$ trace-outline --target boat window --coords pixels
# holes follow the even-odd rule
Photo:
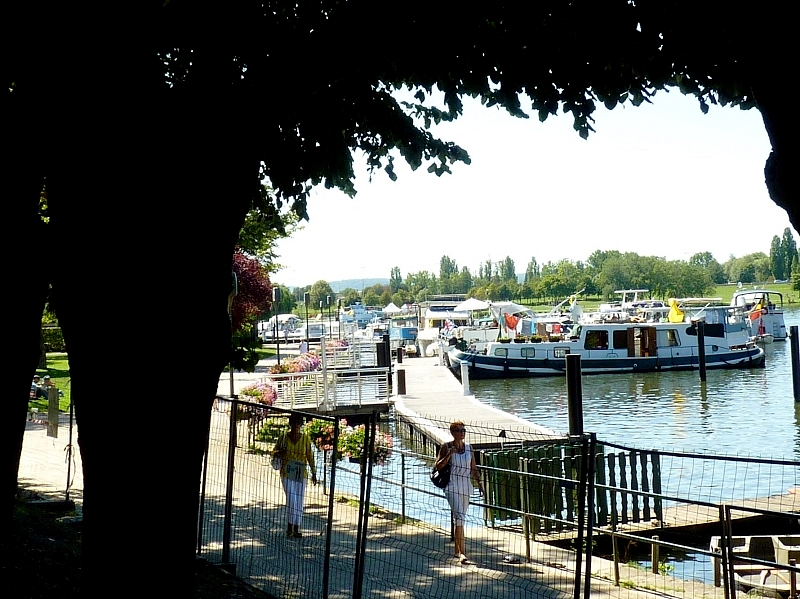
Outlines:
[[[613,333],[613,345],[614,349],[627,349],[628,345],[628,337],[627,330],[614,330]]]
[[[535,357],[535,349],[533,348],[524,348],[522,349],[521,350],[521,354],[523,358],[527,358],[531,359]]]
[[[660,347],[675,347],[680,345],[678,334],[676,329],[662,329],[657,331],[657,345]]]
[[[585,349],[608,349],[609,340],[608,331],[604,330],[590,330],[586,332],[585,343]]]
[[[720,323],[716,323],[712,324],[706,323],[704,327],[704,335],[708,337],[725,338],[725,332],[724,325]],[[686,329],[687,334],[694,336],[697,336],[697,326],[694,324]]]
[[[494,353],[495,356],[503,357],[507,357],[508,355],[508,349],[506,348],[495,348]]]
[[[555,348],[553,351],[554,358],[564,358],[570,353],[570,349],[566,347],[562,348]]]

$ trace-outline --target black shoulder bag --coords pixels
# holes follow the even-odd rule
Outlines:
[[[451,472],[451,465],[449,461],[446,465],[439,470],[434,467],[431,472],[430,477],[433,484],[440,489],[444,489],[449,483]]]

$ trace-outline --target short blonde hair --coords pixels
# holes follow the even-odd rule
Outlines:
[[[452,432],[453,434],[455,428],[461,428],[465,426],[464,422],[459,420],[458,420],[451,422],[449,429],[452,435]]]

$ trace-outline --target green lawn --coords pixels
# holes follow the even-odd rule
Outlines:
[[[63,391],[63,396],[60,397],[59,404],[60,411],[68,411],[70,400],[70,380],[68,360],[66,352],[54,352],[47,354],[47,369],[37,369],[36,372],[41,377],[49,375],[59,390]],[[29,401],[29,407],[36,408],[41,412],[46,412],[48,408],[47,401],[43,399]]]

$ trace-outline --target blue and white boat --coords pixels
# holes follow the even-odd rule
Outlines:
[[[581,355],[581,369],[584,374],[599,374],[698,369],[700,365],[700,348],[698,344],[698,322],[690,313],[677,310],[671,318],[672,322],[630,322],[622,323],[602,322],[576,325],[565,339],[541,341],[537,339],[503,339],[488,343],[483,351],[462,350],[452,345],[446,355],[448,365],[459,377],[462,363],[467,363],[470,378],[497,378],[534,377],[564,375],[566,368],[566,355]],[[702,315],[706,369],[764,367],[765,352],[751,337],[747,320],[738,308],[726,306],[702,306]]]

